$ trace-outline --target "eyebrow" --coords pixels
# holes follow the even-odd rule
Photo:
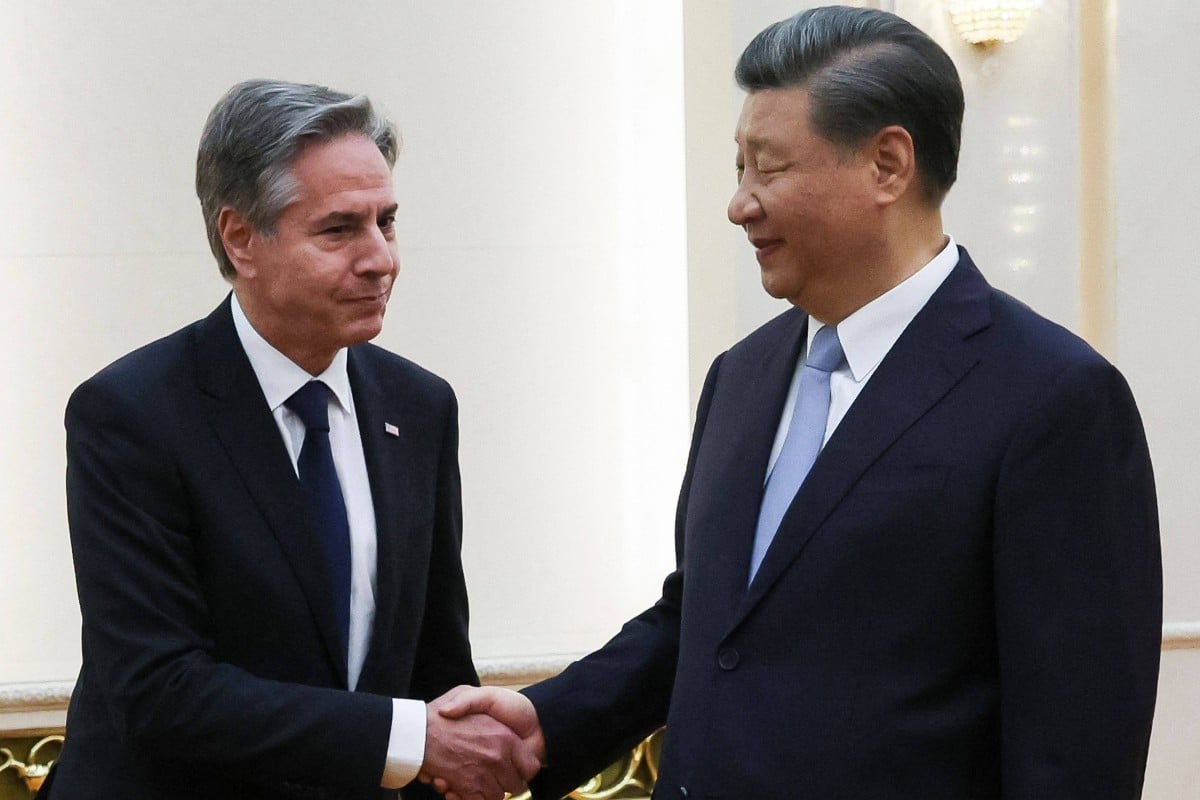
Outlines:
[[[770,140],[759,136],[748,136],[741,142],[736,135],[734,139],[736,144],[745,148],[764,149],[768,149],[775,146]]]
[[[333,211],[315,220],[314,225],[319,226],[324,226],[352,224],[357,224],[371,217],[369,214],[349,211]],[[398,203],[394,203],[380,210],[379,217],[395,215],[398,210]]]

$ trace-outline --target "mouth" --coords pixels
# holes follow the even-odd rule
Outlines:
[[[764,237],[750,237],[749,241],[756,251],[756,255],[760,260],[781,247],[785,242],[781,239],[775,239]]]
[[[355,304],[366,304],[385,303],[389,296],[389,290],[384,290],[383,292],[374,294],[350,297],[347,302]]]

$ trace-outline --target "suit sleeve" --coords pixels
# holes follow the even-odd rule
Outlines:
[[[392,714],[389,698],[265,680],[214,658],[214,633],[200,584],[193,537],[197,514],[157,421],[130,393],[93,379],[75,392],[67,407],[67,498],[69,523],[83,623],[84,682],[103,689],[115,727],[131,746],[160,760],[207,768],[256,780],[339,786],[359,792],[377,792]]]
[[[429,702],[457,685],[479,685],[468,637],[468,599],[461,559],[462,529],[461,481],[458,457],[458,405],[452,390],[448,390],[443,438],[439,454],[434,529],[424,613],[408,696]],[[436,800],[441,797],[432,788],[413,781],[404,790],[404,798]]]
[[[1064,373],[1014,436],[1002,467],[995,504],[994,572],[1001,697],[1002,796],[1007,800],[1110,798],[1128,800],[1140,797],[1156,693],[1162,618],[1161,559],[1153,476],[1141,421],[1126,383],[1113,367],[1097,360]]]
[[[458,457],[457,401],[450,391],[441,450],[439,455],[434,529],[426,604],[410,692],[412,697],[428,701],[461,684],[478,685],[479,681],[473,664],[468,635],[468,599],[461,559],[462,529],[461,481]]]
[[[536,707],[546,741],[548,765],[531,786],[534,800],[562,797],[605,768],[666,722],[678,658],[684,573],[682,569],[688,500],[692,475],[722,357],[717,357],[709,371],[700,398],[687,467],[677,507],[676,526],[677,569],[665,579],[661,598],[649,609],[625,624],[617,635],[597,651],[569,666],[562,674],[523,690]]]

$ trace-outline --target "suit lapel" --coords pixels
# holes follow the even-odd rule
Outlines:
[[[323,560],[312,555],[321,552],[317,532],[305,510],[308,502],[292,466],[277,425],[267,405],[259,383],[237,337],[228,299],[202,323],[196,334],[196,345],[199,387],[208,397],[209,422],[285,555],[301,587],[332,664],[344,686],[346,682],[346,659],[341,647],[328,590],[331,580]]]
[[[376,523],[377,555],[375,618],[368,652],[359,681],[359,689],[368,691],[390,685],[380,676],[396,671],[395,641],[415,640],[419,616],[405,599],[412,589],[420,586],[427,560],[417,557],[418,549],[409,546],[412,529],[409,523],[416,507],[412,455],[423,451],[418,439],[421,429],[419,422],[398,398],[398,392],[389,395],[363,348],[352,348],[349,353],[348,368],[368,474]],[[399,614],[401,608],[413,613]]]
[[[701,563],[712,566],[700,580],[720,608],[734,610],[746,594],[750,557],[767,466],[787,394],[807,331],[807,318],[795,309],[777,319],[781,329],[767,347],[745,359],[726,358],[721,367],[721,390],[709,413],[705,436],[721,455],[713,462],[714,467],[698,478],[695,486],[718,488],[701,490],[707,494],[702,505],[704,519],[688,526],[698,533],[715,539],[696,543],[696,551],[720,553],[722,557],[715,562],[704,559]]]
[[[989,286],[961,248],[960,263],[892,347],[834,432],[790,506],[756,576],[733,619],[735,627],[747,615],[798,556],[824,521],[835,511],[857,481],[898,437],[935,406],[975,365],[979,358],[967,339],[990,322]]]

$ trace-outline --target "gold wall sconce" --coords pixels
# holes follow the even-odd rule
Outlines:
[[[970,44],[987,47],[1015,41],[1022,35],[1033,12],[1041,4],[1041,0],[947,0],[946,7],[959,34]]]

